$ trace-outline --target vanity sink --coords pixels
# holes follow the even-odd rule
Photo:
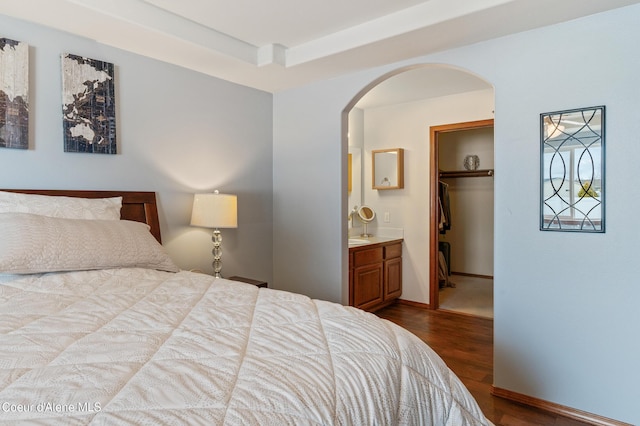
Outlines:
[[[353,238],[349,238],[348,240],[348,244],[350,245],[363,244],[369,243],[369,240],[363,239]]]

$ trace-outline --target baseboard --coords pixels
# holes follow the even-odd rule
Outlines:
[[[491,391],[492,395],[530,406],[555,413],[563,416],[591,424],[595,426],[633,426],[633,425],[604,417],[540,399],[522,394],[497,387],[492,386]]]
[[[396,302],[397,303],[401,304],[420,308],[425,309],[431,309],[431,305],[419,302],[409,301],[410,300],[397,299]]]
[[[493,318],[484,316],[482,316],[475,314],[458,311],[439,308],[438,311],[439,312],[466,317],[476,319],[491,321],[493,321]]]
[[[458,275],[463,276],[481,278],[488,279],[492,279],[495,278],[491,275],[484,275],[461,272],[457,272],[453,271],[449,274],[452,275]]]

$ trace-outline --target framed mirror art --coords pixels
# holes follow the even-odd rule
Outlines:
[[[605,106],[591,107],[540,114],[541,138],[541,198],[540,229],[554,231],[595,232],[605,233]]]
[[[380,190],[396,189],[400,189],[404,188],[404,161],[403,156],[404,150],[400,148],[394,148],[394,149],[372,150],[372,168],[373,172],[372,183],[372,188]]]

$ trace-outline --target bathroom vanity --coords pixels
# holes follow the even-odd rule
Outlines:
[[[375,311],[394,302],[402,293],[402,239],[387,239],[374,237],[366,240],[359,239],[349,245],[349,305],[368,311]]]

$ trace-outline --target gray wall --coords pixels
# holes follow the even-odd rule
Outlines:
[[[337,301],[342,300],[347,280],[346,216],[346,129],[342,122],[342,111],[363,88],[387,73],[405,66],[424,63],[451,64],[476,74],[495,86],[495,168],[501,172],[495,176],[495,386],[629,423],[640,423],[637,407],[637,364],[640,357],[640,342],[633,333],[640,321],[639,263],[633,259],[639,241],[630,218],[640,207],[634,180],[628,178],[636,158],[640,158],[640,122],[637,118],[637,103],[640,92],[640,56],[633,54],[640,39],[640,6],[633,6],[570,22],[361,72],[274,95],[274,275],[281,287]],[[607,232],[603,234],[580,234],[539,231],[539,113],[605,104],[607,108]]]
[[[193,193],[215,190],[238,195],[239,229],[223,230],[223,275],[230,276],[235,274],[272,281],[272,95],[99,44],[89,40],[6,17],[0,16],[1,36],[30,44],[30,150],[0,149],[0,188],[100,189],[157,191],[163,240],[171,255],[181,268],[212,271],[211,230],[189,227]],[[115,63],[116,69],[117,128],[119,154],[115,155],[63,153],[60,55],[63,51]]]

